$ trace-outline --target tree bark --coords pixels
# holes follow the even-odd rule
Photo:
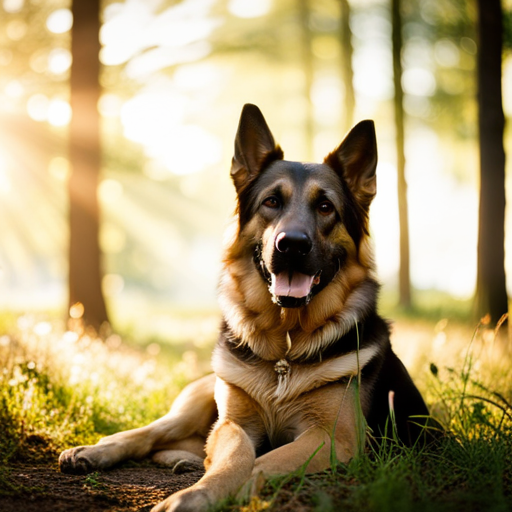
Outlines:
[[[301,41],[302,63],[305,81],[304,88],[306,103],[305,128],[306,137],[305,150],[305,157],[308,161],[313,159],[314,147],[313,141],[315,132],[313,107],[311,99],[311,95],[314,76],[313,61],[313,57],[311,49],[311,32],[309,24],[310,12],[308,0],[298,0],[299,13],[301,28]]]
[[[493,323],[497,322],[503,314],[508,311],[508,303],[504,263],[505,209],[505,155],[503,143],[503,136],[505,123],[502,104],[502,13],[500,0],[478,0],[478,28],[479,40],[478,63],[478,104],[480,159],[480,195],[477,274],[476,311],[480,317],[489,314]]]
[[[402,74],[401,54],[403,45],[402,36],[401,0],[392,0],[392,43],[394,86],[394,106],[396,133],[397,171],[398,200],[399,216],[400,238],[399,294],[399,302],[401,306],[407,309],[411,307],[410,264],[409,235],[408,207],[407,202],[407,185],[405,175],[405,149],[403,95],[403,90],[401,82]]]
[[[99,77],[100,66],[99,59],[100,0],[73,0],[72,7],[74,21],[72,32],[71,105],[73,114],[70,126],[70,149],[69,153],[72,172],[68,183],[70,236],[69,243],[69,302],[71,317],[80,317],[86,325],[99,329],[104,322],[109,322],[101,285],[102,277],[99,241],[99,206],[97,196],[97,191],[101,162],[100,139],[100,121],[97,106],[100,94]],[[83,304],[83,315],[80,315],[81,307],[71,309],[77,303]]]
[[[348,0],[340,0],[341,12],[341,31],[340,35],[341,47],[341,54],[342,60],[341,64],[342,78],[345,89],[345,104],[344,131],[348,132],[354,123],[355,97],[353,82],[353,74],[352,59],[353,55],[352,34],[350,27],[350,5]]]

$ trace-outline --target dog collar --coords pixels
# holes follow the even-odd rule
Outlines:
[[[288,349],[284,357],[273,361],[264,359],[255,353],[248,344],[234,334],[228,323],[224,319],[221,331],[222,334],[219,340],[219,344],[223,345],[238,359],[248,364],[274,363],[274,369],[277,374],[285,374],[291,372],[291,365],[295,363],[302,364],[317,364],[324,361],[341,356],[365,347],[368,343],[365,333],[367,324],[372,330],[373,324],[373,315],[363,321],[359,321],[351,329],[338,339],[321,350],[310,356],[304,356],[292,359],[287,356],[291,348],[291,338],[287,332],[287,343]]]

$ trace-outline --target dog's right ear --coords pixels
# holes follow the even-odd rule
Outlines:
[[[245,104],[242,110],[234,146],[234,155],[232,160],[231,175],[238,193],[252,181],[264,167],[274,160],[278,160],[283,158],[283,151],[275,142],[272,134],[260,110],[257,106],[250,104]]]

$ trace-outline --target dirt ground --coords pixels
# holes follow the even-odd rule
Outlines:
[[[0,511],[5,512],[50,512],[134,511],[141,512],[150,511],[153,506],[171,494],[196,482],[202,475],[201,470],[182,474],[173,474],[171,469],[148,465],[122,467],[80,476],[61,474],[57,465],[40,465],[18,464],[10,467],[7,477],[8,489],[0,489]],[[0,487],[7,484],[0,482]]]

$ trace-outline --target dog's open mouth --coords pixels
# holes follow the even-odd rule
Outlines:
[[[312,276],[295,271],[284,271],[277,274],[271,274],[271,282],[269,288],[273,301],[278,305],[282,307],[300,307],[309,303],[313,295],[312,291],[315,285],[320,284],[320,271],[316,274]]]
[[[270,283],[268,288],[272,296],[272,300],[279,306],[286,308],[295,308],[307,305],[313,296],[313,288],[320,283],[320,270],[313,277],[293,270],[286,270],[277,274],[270,273]]]
[[[292,308],[307,305],[310,301],[314,293],[314,289],[320,284],[320,276],[322,272],[321,269],[313,275],[308,275],[295,270],[288,269],[275,274],[270,272],[266,266],[261,256],[261,245],[256,247],[254,255],[254,261],[262,277],[266,281],[274,303],[282,307],[287,307]]]
[[[314,285],[319,283],[320,281],[319,275],[315,276],[311,276],[294,271],[284,271],[277,274],[271,274],[271,278],[270,291],[273,296],[282,297],[304,298],[309,295]]]
[[[271,274],[271,280],[269,288],[273,301],[278,305],[282,307],[300,307],[308,304],[313,296],[313,288],[320,283],[320,276],[321,270],[312,276],[295,271],[284,271],[277,274]]]

